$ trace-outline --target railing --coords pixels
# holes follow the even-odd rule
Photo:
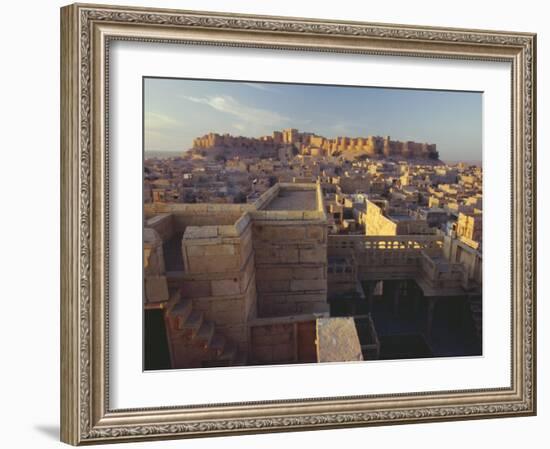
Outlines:
[[[356,270],[352,262],[344,262],[340,263],[336,262],[331,262],[329,258],[327,270],[327,274],[329,282],[355,282],[357,279],[357,275]]]
[[[448,262],[443,255],[443,237],[434,235],[378,236],[349,235],[328,235],[328,256],[348,256],[353,255],[357,261],[359,275],[387,274],[389,270],[409,275],[420,276],[432,283],[434,287],[456,287],[460,286],[467,288],[468,279],[466,271],[462,264]]]
[[[354,235],[328,235],[328,249],[329,255],[345,255],[353,252],[357,255],[363,253],[393,252],[406,251],[420,255],[421,250],[441,249],[443,246],[443,241],[442,237],[434,235],[416,235],[394,236],[376,236]]]

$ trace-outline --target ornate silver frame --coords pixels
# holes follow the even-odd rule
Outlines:
[[[61,309],[61,440],[71,444],[78,444],[300,430],[529,415],[536,414],[536,375],[535,304],[536,248],[535,211],[536,197],[535,149],[536,35],[527,33],[442,28],[260,16],[75,4],[61,9]],[[512,374],[511,388],[320,399],[306,398],[296,400],[134,410],[110,410],[109,405],[108,366],[107,225],[107,86],[109,42],[116,39],[161,42],[198,43],[225,46],[411,56],[508,61],[512,66],[512,245]]]

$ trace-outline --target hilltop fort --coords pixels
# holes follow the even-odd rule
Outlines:
[[[408,159],[438,161],[439,157],[435,144],[393,140],[389,136],[345,137],[328,138],[308,132],[301,132],[293,127],[280,131],[274,131],[272,135],[262,136],[257,138],[211,133],[194,139],[191,152],[212,156],[223,155],[229,157],[248,157],[252,156],[275,157],[279,159],[290,151],[295,155],[299,154],[307,156],[341,156],[345,159],[356,159],[362,157],[374,159]]]

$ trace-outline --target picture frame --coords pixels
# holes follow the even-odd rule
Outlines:
[[[536,410],[536,35],[528,33],[443,28],[220,13],[75,4],[61,8],[61,440],[74,445],[100,443],[334,428],[535,415]],[[117,409],[111,407],[109,344],[110,318],[109,288],[113,280],[109,269],[110,235],[109,185],[116,174],[110,166],[109,139],[109,53],[111,44],[116,41],[203,45],[219,47],[363,55],[400,56],[429,59],[507,62],[511,67],[511,111],[510,126],[511,166],[511,299],[510,386],[503,388],[463,389],[390,394],[265,400],[259,396],[256,401]]]

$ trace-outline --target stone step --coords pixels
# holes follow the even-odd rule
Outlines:
[[[227,344],[226,344],[222,353],[219,357],[219,360],[229,361],[233,361],[236,358],[238,349],[236,344],[232,342],[231,342]]]
[[[195,333],[198,331],[202,324],[203,320],[203,313],[195,310],[192,310],[185,322],[180,325],[179,329],[191,329]]]
[[[177,320],[177,325],[178,329],[182,329],[183,324],[185,323],[192,312],[192,302],[189,300],[184,300],[178,302],[174,304],[170,310],[170,314]]]
[[[195,335],[195,339],[196,338],[204,343],[205,347],[209,347],[211,341],[214,335],[215,327],[213,323],[208,321],[202,321],[202,323]]]
[[[168,308],[170,312],[180,301],[181,299],[181,292],[180,288],[170,292],[170,295],[168,303]]]

